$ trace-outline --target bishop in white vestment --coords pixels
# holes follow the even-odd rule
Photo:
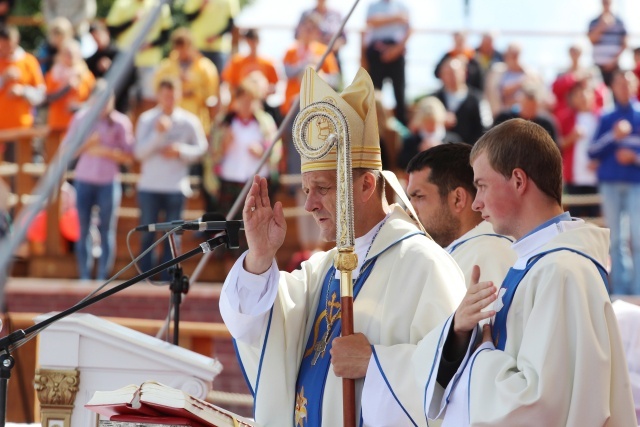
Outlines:
[[[274,259],[266,270],[252,273],[246,270],[253,245],[248,235],[249,251],[237,261],[225,282],[220,299],[220,308],[224,321],[233,335],[238,357],[255,400],[254,417],[261,426],[342,426],[342,382],[334,373],[332,343],[350,338],[340,338],[340,292],[333,262],[336,249],[315,254],[293,273],[279,272]],[[353,271],[354,285],[354,330],[366,339],[366,373],[356,381],[357,413],[361,416],[358,425],[377,426],[427,426],[422,411],[422,397],[412,375],[406,374],[416,345],[425,335],[449,316],[464,295],[464,278],[452,258],[420,229],[401,207],[379,202],[366,208],[355,206],[357,268]],[[364,69],[359,72],[353,84],[339,96],[312,71],[308,69],[303,79],[301,94],[301,109],[319,100],[326,100],[341,109],[347,119],[352,137],[355,200],[363,195],[362,185],[370,180],[373,173],[355,174],[356,170],[381,170],[380,151],[375,118],[373,86]],[[335,163],[335,148],[325,159],[302,162],[303,188],[307,196],[306,209],[312,212],[322,231],[328,233],[331,216],[324,207],[332,193],[335,204]],[[256,180],[245,203],[245,228],[253,227],[252,214],[271,214],[267,195],[257,188],[264,183]],[[283,226],[277,216],[282,208],[277,205],[273,208],[274,221],[266,232],[284,235],[273,230]],[[326,136],[323,122],[319,120],[317,137]],[[361,224],[370,224],[364,231]]]

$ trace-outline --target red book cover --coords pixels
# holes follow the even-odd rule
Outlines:
[[[217,424],[202,418],[205,417],[211,417],[211,413],[207,416],[202,413],[198,414],[195,414],[184,408],[176,408],[155,403],[145,402],[144,401],[143,406],[147,406],[152,409],[165,415],[169,415],[175,417],[184,418],[201,423],[199,426],[206,427],[219,427],[234,426],[234,418],[224,413],[218,411],[216,415],[224,419],[225,424]],[[238,420],[238,426],[250,426]]]
[[[135,422],[139,419],[151,424],[182,425],[193,427],[248,427],[257,426],[252,421],[245,419],[205,401],[194,397],[180,390],[152,381],[148,381],[139,386],[131,385],[112,391],[96,391],[85,407],[101,415],[110,421]]]
[[[187,426],[190,427],[208,427],[208,426],[187,418],[163,416],[150,416],[152,417],[133,415],[115,415],[110,417],[110,421],[133,422],[138,423],[151,424]]]
[[[121,403],[117,404],[107,404],[85,405],[86,408],[103,416],[108,419],[111,417],[119,415],[133,415],[154,416],[163,415],[148,406],[144,405],[139,408],[135,408],[129,403]]]

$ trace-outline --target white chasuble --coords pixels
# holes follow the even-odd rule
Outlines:
[[[445,251],[421,233],[401,207],[394,205],[393,210],[380,229],[371,246],[366,260],[359,260],[359,268],[370,259],[378,258],[354,301],[354,330],[366,336],[374,351],[366,378],[356,381],[357,409],[366,425],[427,426],[422,409],[422,395],[410,370],[411,357],[419,341],[452,313],[464,294],[464,281],[461,271]],[[265,274],[264,282],[278,278],[278,284],[273,296],[259,284],[254,290],[260,305],[266,301],[265,311],[241,314],[240,303],[228,296],[236,285],[242,260],[236,263],[223,288],[220,304],[221,312],[236,341],[238,355],[255,400],[255,420],[263,426],[309,426],[310,411],[321,411],[321,425],[329,427],[342,425],[342,382],[329,366],[323,386],[322,408],[308,408],[306,394],[296,393],[296,384],[303,357],[308,353],[307,342],[317,320],[315,315],[319,304],[326,304],[326,295],[322,295],[323,282],[333,263],[334,249],[327,252],[317,253],[291,274],[272,270]],[[372,406],[399,419],[379,419],[377,413],[365,413]],[[369,386],[382,389],[368,393],[368,401],[361,405],[361,394]],[[330,357],[328,352],[320,357]]]

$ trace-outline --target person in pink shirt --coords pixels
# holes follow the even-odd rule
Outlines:
[[[78,160],[75,170],[74,184],[77,194],[77,206],[80,229],[80,238],[76,247],[76,252],[79,276],[83,280],[92,279],[93,260],[97,257],[97,269],[95,277],[98,280],[106,280],[113,266],[115,257],[117,213],[121,200],[120,165],[133,162],[133,127],[129,117],[114,109],[114,98],[112,95],[89,136],[78,152]],[[97,206],[99,214],[97,227],[100,237],[100,254],[92,254],[91,248],[90,229],[92,222],[92,212]],[[63,145],[77,133],[78,128],[87,115],[88,108],[82,108],[73,118]]]

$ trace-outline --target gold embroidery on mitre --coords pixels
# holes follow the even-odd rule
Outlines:
[[[335,106],[337,106],[334,98],[329,96],[330,97],[326,97],[321,101],[329,103]]]
[[[327,140],[331,133],[331,124],[327,117],[320,116],[315,119],[315,123],[317,128],[318,133],[317,138],[324,142]]]
[[[377,120],[374,88],[370,77],[364,69],[359,70],[352,83],[339,94],[334,91],[313,69],[309,68],[304,73],[300,92],[301,114],[308,106],[320,113],[306,128],[304,135],[305,143],[314,148],[319,148],[327,143],[333,133],[341,139],[336,143],[343,144],[342,137],[338,132],[330,118],[322,117],[323,102],[330,104],[338,109],[347,125],[346,129],[350,139],[352,168],[382,169],[381,154]],[[302,156],[301,163],[301,172],[324,170],[337,170],[337,152],[335,144],[324,156],[311,159]],[[312,104],[319,104],[315,108]]]

